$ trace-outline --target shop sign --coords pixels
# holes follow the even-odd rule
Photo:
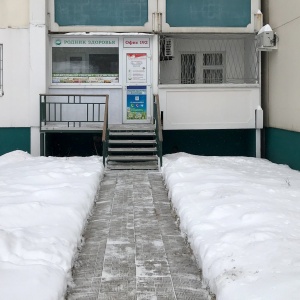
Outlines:
[[[123,47],[126,48],[149,48],[150,46],[150,38],[124,38],[123,43]]]
[[[52,38],[52,46],[55,47],[117,47],[119,46],[119,42],[118,38],[95,37],[94,38],[80,37],[79,37],[60,37],[56,38]]]
[[[127,53],[127,83],[146,83],[147,81],[147,54],[145,53]]]
[[[147,100],[147,87],[145,86],[128,86],[127,89],[127,120],[143,120],[147,119],[147,106],[146,108]]]

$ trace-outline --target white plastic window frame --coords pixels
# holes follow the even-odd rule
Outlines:
[[[3,84],[3,44],[0,44],[0,97],[4,95]]]

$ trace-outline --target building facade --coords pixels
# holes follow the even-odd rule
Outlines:
[[[300,8],[300,3],[294,0],[283,3],[279,1],[270,1],[268,0],[263,2],[263,7],[265,22],[270,24],[273,30],[278,35],[278,50],[270,52],[263,53],[263,104],[265,115],[265,157],[274,162],[287,164],[296,169],[300,170],[300,113],[299,90],[300,75],[297,71],[300,66],[298,51],[300,44],[300,39],[297,33],[300,27],[300,20],[297,8]]]
[[[5,143],[1,142],[0,153],[16,149],[30,151],[33,155],[46,154],[76,154],[76,152],[61,152],[57,150],[68,137],[72,144],[72,136],[77,138],[77,142],[88,137],[94,142],[101,128],[89,121],[99,121],[103,113],[98,102],[102,95],[109,95],[109,124],[148,123],[153,122],[153,95],[159,95],[163,129],[165,153],[180,151],[208,155],[235,155],[260,156],[260,132],[262,127],[260,55],[256,48],[256,34],[263,24],[259,0],[246,0],[214,1],[205,0],[171,1],[167,0],[101,1],[92,0],[85,2],[77,0],[13,0],[0,3],[0,39],[2,68],[0,78],[0,137]],[[87,126],[83,126],[81,120],[86,115]],[[16,16],[15,11],[20,11],[20,16]]]

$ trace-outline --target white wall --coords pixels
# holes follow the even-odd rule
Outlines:
[[[29,60],[29,29],[15,29],[7,28],[5,29],[0,29],[0,44],[3,44],[3,87],[4,95],[0,99],[0,127],[30,127],[29,112],[29,69],[30,65]]]
[[[9,0],[0,2],[0,43],[3,44],[3,86],[4,94],[0,99],[0,127],[31,127],[31,153],[34,155],[39,155],[39,93],[46,93],[46,11],[45,4],[46,0]]]
[[[0,3],[0,28],[28,28],[29,24],[29,0],[1,0]]]
[[[267,126],[300,132],[300,95],[299,91],[300,75],[300,61],[299,57],[300,41],[299,31],[300,27],[300,19],[298,18],[300,9],[300,4],[299,0],[292,0],[288,1],[270,1],[269,8],[269,18],[271,27],[277,34],[279,38],[278,49],[270,53],[266,54],[268,65],[266,72],[269,80],[269,85],[265,87],[267,89],[265,102],[268,109],[268,114],[266,119],[268,120]]]
[[[47,12],[46,0],[30,0],[30,58],[29,56],[30,64],[30,105],[30,115],[31,137],[31,155],[40,155],[40,147],[39,138],[40,134],[39,129],[39,94],[47,92],[46,68],[47,62],[47,49],[48,45],[46,20]]]
[[[0,97],[0,127],[28,127],[30,122],[29,117],[29,109],[28,105],[29,101],[29,18],[29,0],[2,0],[0,3],[0,42],[3,46],[3,87],[4,95]]]
[[[198,87],[193,87],[190,85],[184,88],[182,85],[174,86],[169,85],[167,86],[160,86],[159,93],[161,111],[163,111],[163,123],[164,130],[187,129],[227,129],[256,128],[255,112],[260,106],[260,89],[258,85],[226,85],[214,85]]]

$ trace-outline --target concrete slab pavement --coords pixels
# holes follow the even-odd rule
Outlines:
[[[190,251],[178,229],[171,211],[170,205],[160,172],[150,171],[106,171],[98,193],[93,214],[88,223],[84,237],[85,243],[80,253],[73,272],[74,286],[69,289],[67,299],[114,300],[130,299],[140,300],[144,299],[151,300],[187,300],[191,299],[206,300],[213,300],[210,294],[201,281],[201,275]]]

